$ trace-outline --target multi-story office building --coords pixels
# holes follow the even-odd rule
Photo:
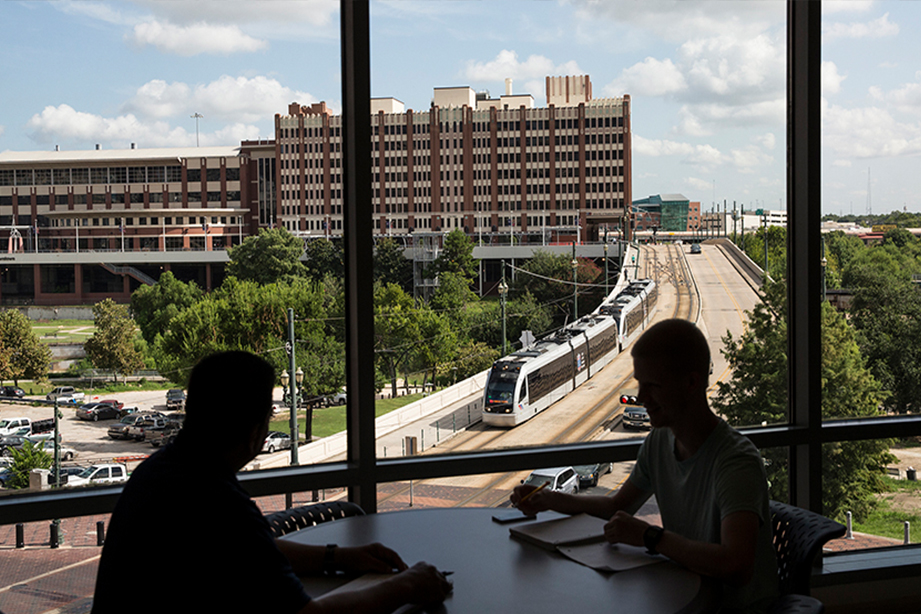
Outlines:
[[[209,270],[222,259],[192,254],[224,250],[258,230],[258,219],[250,207],[251,195],[243,188],[249,184],[249,163],[238,147],[221,147],[103,150],[98,147],[93,151],[3,152],[0,157],[0,239],[6,239],[6,253],[0,273],[0,296],[5,302],[84,303],[111,296],[125,301],[136,284],[156,278],[163,269],[186,269],[182,275],[209,287],[216,272]]]
[[[574,240],[590,235],[593,225],[620,222],[631,199],[630,98],[592,99],[589,77],[547,77],[547,107],[536,107],[532,95],[513,95],[508,81],[505,95],[493,99],[468,87],[435,88],[432,107],[422,111],[404,110],[404,104],[395,98],[372,99],[373,212],[376,233],[404,235],[414,232],[445,232],[460,228],[472,236],[498,241],[511,235],[524,239],[549,233],[562,240]],[[290,230],[310,236],[338,235],[341,231],[342,199],[341,120],[322,103],[307,107],[292,103],[286,116],[276,115],[276,149],[280,223]]]
[[[169,270],[208,289],[221,282],[227,249],[264,227],[282,226],[304,238],[341,237],[343,226],[342,121],[323,102],[305,106],[292,102],[286,116],[275,115],[275,140],[247,141],[232,147],[183,148],[32,152],[0,153],[0,240],[8,242],[0,273],[0,301],[8,303],[68,304],[93,302],[107,296],[126,301],[133,289]],[[372,211],[376,234],[409,237],[415,232],[434,238],[458,228],[488,244],[566,242],[597,238],[599,226],[620,228],[631,196],[630,98],[593,99],[589,77],[547,77],[547,107],[537,107],[531,94],[513,95],[508,81],[505,95],[495,98],[467,87],[435,88],[432,107],[418,113],[394,98],[372,99]]]

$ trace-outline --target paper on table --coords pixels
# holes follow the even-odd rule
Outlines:
[[[607,521],[585,514],[576,515],[539,522],[535,522],[510,528],[510,534],[514,537],[524,540],[551,551],[564,544],[571,544],[604,541],[603,528]]]
[[[644,548],[623,544],[612,544],[606,542],[571,545],[562,545],[557,547],[558,551],[572,560],[598,571],[619,572],[663,561],[665,557],[647,554]]]

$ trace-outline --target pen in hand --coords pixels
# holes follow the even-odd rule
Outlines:
[[[537,488],[533,490],[519,500],[515,507],[519,507],[521,503],[522,503],[535,494],[539,492],[549,485],[549,482],[546,481]]]

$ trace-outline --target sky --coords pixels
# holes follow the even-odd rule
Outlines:
[[[429,108],[434,87],[467,86],[501,96],[509,77],[515,94],[530,93],[538,106],[545,106],[544,77],[589,74],[595,97],[632,96],[634,198],[680,192],[709,212],[716,203],[770,209],[786,207],[786,8],[782,0],[371,0],[372,96],[397,98],[415,111]],[[341,108],[338,0],[4,0],[0,10],[0,151],[115,149],[237,144],[244,139],[273,138],[273,115],[286,113],[288,103],[326,102],[337,113]],[[921,211],[921,36],[921,2],[844,0],[823,3],[823,212],[839,214],[887,213],[894,210]]]

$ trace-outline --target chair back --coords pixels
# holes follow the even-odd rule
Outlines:
[[[770,510],[772,519],[773,540],[776,552],[781,595],[791,594],[810,595],[811,568],[814,560],[824,546],[829,540],[845,536],[846,526],[808,510],[770,500]]]
[[[346,501],[327,501],[288,509],[273,513],[266,516],[275,537],[280,537],[285,534],[322,523],[350,516],[365,515],[360,505]]]

